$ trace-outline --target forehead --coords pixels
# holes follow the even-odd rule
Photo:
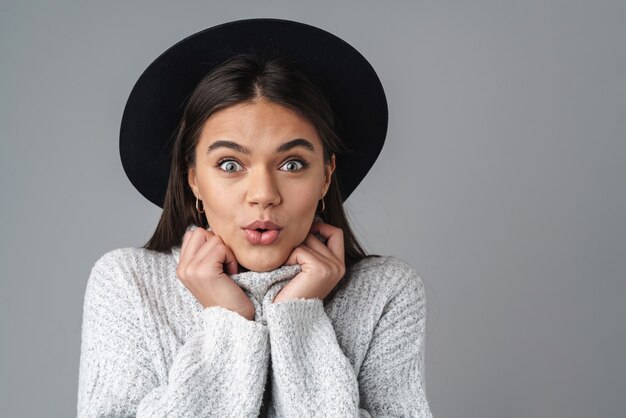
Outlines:
[[[236,142],[245,146],[252,151],[261,151],[267,149],[274,149],[282,143],[296,139],[305,139],[312,143],[317,153],[322,151],[322,143],[315,127],[310,121],[296,112],[284,106],[264,100],[254,101],[231,106],[216,112],[207,119],[201,131],[199,144],[206,147],[219,140],[227,140]]]

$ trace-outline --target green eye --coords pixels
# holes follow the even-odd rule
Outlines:
[[[237,167],[238,167],[242,168],[240,164],[233,160],[223,160],[218,163],[218,166],[224,171],[231,173],[238,171]]]

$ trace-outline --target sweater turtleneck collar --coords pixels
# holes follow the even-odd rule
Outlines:
[[[289,280],[296,276],[301,270],[301,266],[297,264],[293,265],[284,265],[270,271],[265,272],[249,271],[244,271],[230,276],[238,285],[250,295],[260,302],[272,286],[276,283]],[[177,264],[179,263],[180,249],[179,245],[172,248],[171,252]],[[192,231],[199,226],[192,224],[187,227],[187,231]]]

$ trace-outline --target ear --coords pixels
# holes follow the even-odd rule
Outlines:
[[[322,197],[325,196],[329,188],[331,183],[332,175],[336,167],[335,153],[334,155],[334,152],[331,156],[329,163],[325,164],[324,170],[325,172],[323,190]]]
[[[196,172],[195,168],[191,167],[190,167],[188,171],[188,175],[187,177],[189,185],[193,192],[195,196],[199,195],[197,182],[196,177]]]

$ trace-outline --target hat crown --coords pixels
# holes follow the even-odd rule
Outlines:
[[[185,38],[166,50],[147,67],[133,87],[124,110],[120,131],[120,153],[123,167],[131,182],[143,196],[162,208],[170,174],[173,140],[189,96],[200,81],[217,66],[237,54],[252,53],[268,58],[289,57],[299,68],[326,97],[338,122],[337,132],[349,152],[337,156],[336,176],[344,202],[366,175],[382,150],[387,130],[388,112],[383,87],[375,71],[369,63],[357,50],[335,35],[310,25],[286,20],[261,18],[229,22],[200,31]]]

